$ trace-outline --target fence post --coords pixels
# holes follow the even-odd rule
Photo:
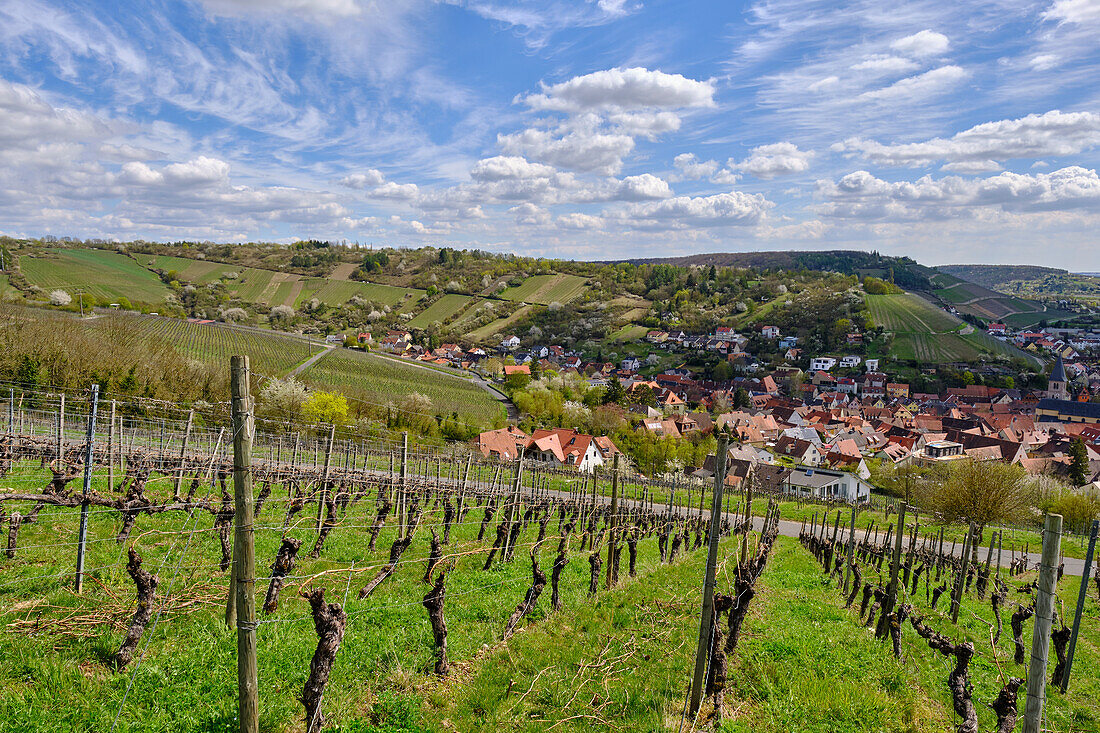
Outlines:
[[[613,458],[612,483],[612,490],[609,523],[609,536],[606,567],[605,588],[612,588],[614,558],[617,540],[617,516],[619,499],[618,495],[619,489],[619,455],[617,452]]]
[[[8,433],[14,437],[15,431],[15,405],[14,386],[8,391],[10,392],[8,408]]]
[[[65,394],[61,392],[60,397],[59,410],[57,423],[56,446],[59,469],[63,457],[63,453],[65,406]]]
[[[240,732],[245,733],[258,733],[258,695],[255,600],[255,566],[251,458],[254,427],[249,382],[249,356],[233,356],[231,363],[232,415],[234,457],[233,470],[235,509],[234,518],[235,530],[232,574],[236,593],[237,660]]]
[[[1100,527],[1100,520],[1092,520],[1090,536],[1081,578],[1079,595],[1067,655],[1066,665],[1061,682],[1061,690],[1064,695],[1067,691],[1081,619],[1088,591],[1088,582],[1098,534]]]
[[[849,588],[852,562],[854,553],[857,513],[857,506],[853,505],[851,511],[851,519],[849,535],[847,546],[845,571],[844,582],[844,591],[847,595]]]
[[[700,626],[694,672],[691,689],[689,715],[695,717],[700,705],[707,662],[709,657],[713,622],[713,596],[715,580],[722,500],[726,476],[726,458],[728,451],[728,438],[724,435],[719,438],[716,454],[714,484],[710,521],[711,525],[710,530],[700,622]]]
[[[108,490],[113,489],[114,483],[114,454],[115,434],[116,412],[116,401],[112,400],[109,420],[107,457],[108,463],[107,477],[108,481]]]
[[[173,493],[174,500],[178,502],[180,498],[180,488],[184,472],[186,451],[193,425],[194,415],[194,411],[192,408],[189,412],[184,434],[182,440],[180,454],[180,463],[174,483]]]
[[[91,388],[89,413],[86,436],[86,446],[80,521],[78,539],[75,591],[78,595],[82,593],[87,535],[89,503],[88,498],[91,488],[91,483],[94,466],[94,435],[98,400],[99,384],[93,384]]]
[[[512,494],[507,513],[507,526],[508,530],[504,537],[503,548],[501,554],[502,559],[507,558],[510,552],[515,551],[511,546],[512,527],[514,525],[519,503],[522,484],[523,460],[522,452],[518,459]]]
[[[968,530],[965,536],[962,550],[961,563],[961,568],[957,576],[951,597],[952,600],[951,607],[952,623],[957,623],[965,582],[970,560],[969,554],[969,550],[974,528],[973,522],[968,524]]]
[[[328,479],[336,427],[334,423],[331,427],[326,447],[321,482],[319,490],[318,508],[316,522],[316,531],[320,532],[322,524],[322,517],[325,505],[327,501],[328,487]]]
[[[398,521],[399,537],[404,537],[405,517],[406,485],[407,479],[408,443],[408,434],[406,430],[402,435],[401,461],[400,468],[400,479],[399,486],[397,490],[397,505],[398,509],[397,513]]]
[[[1045,696],[1047,664],[1057,579],[1057,570],[1063,517],[1057,514],[1050,514],[1045,518],[1037,591],[1035,616],[1027,681],[1027,698],[1024,716],[1023,733],[1040,733]]]
[[[898,530],[895,539],[895,543],[890,571],[891,577],[889,585],[887,590],[889,598],[889,607],[891,611],[896,604],[898,585],[898,581],[901,564],[902,550],[903,541],[905,537],[905,524],[907,505],[902,501],[898,510]]]

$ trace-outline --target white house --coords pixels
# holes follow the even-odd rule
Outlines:
[[[860,356],[856,355],[846,355],[839,361],[842,368],[854,368],[858,366],[862,360]]]
[[[779,349],[784,350],[797,347],[799,340],[798,336],[785,336],[779,342]]]
[[[766,325],[761,328],[761,334],[764,338],[771,339],[778,338],[780,334],[780,331],[778,327],[771,325]]]
[[[787,491],[824,499],[841,500],[850,503],[864,503],[870,500],[872,484],[849,472],[805,466],[798,466],[790,473],[785,481],[784,487]]]
[[[879,369],[879,361],[881,360],[877,359],[868,359],[864,362],[869,372],[877,372]]]
[[[620,368],[626,371],[637,371],[641,366],[640,360],[636,357],[627,357],[620,362]]]
[[[502,341],[502,347],[506,349],[514,349],[519,347],[520,343],[520,339],[516,336],[513,335],[506,338]]]
[[[810,363],[810,370],[815,372],[818,371],[829,371],[837,364],[837,360],[832,357],[814,357]]]

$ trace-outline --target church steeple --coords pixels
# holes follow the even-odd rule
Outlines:
[[[1047,396],[1052,399],[1069,400],[1068,385],[1063,358],[1060,354],[1057,358],[1048,382]]]

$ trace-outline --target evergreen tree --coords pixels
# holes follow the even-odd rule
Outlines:
[[[1072,443],[1069,451],[1072,461],[1069,470],[1069,477],[1075,486],[1082,486],[1087,482],[1089,471],[1089,464],[1086,447],[1081,439],[1077,438]]]
[[[603,404],[622,404],[625,400],[626,396],[626,392],[620,381],[616,376],[611,376],[603,397]]]

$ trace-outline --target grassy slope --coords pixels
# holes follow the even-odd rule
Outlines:
[[[519,286],[502,291],[499,297],[503,299],[532,303],[547,304],[554,302],[566,303],[580,296],[586,288],[586,279],[579,276],[563,274],[547,274],[545,275],[535,275],[528,278]]]
[[[448,294],[441,297],[422,311],[407,323],[409,328],[425,328],[436,322],[443,322],[452,317],[463,309],[475,299],[470,296],[455,294]]]
[[[125,297],[133,301],[148,303],[157,303],[163,301],[168,289],[156,276],[125,256],[114,252],[90,249],[52,250],[47,257],[20,257],[20,268],[30,283],[48,291],[58,288],[64,289],[73,294],[79,289],[90,293],[97,297],[113,300]]]

